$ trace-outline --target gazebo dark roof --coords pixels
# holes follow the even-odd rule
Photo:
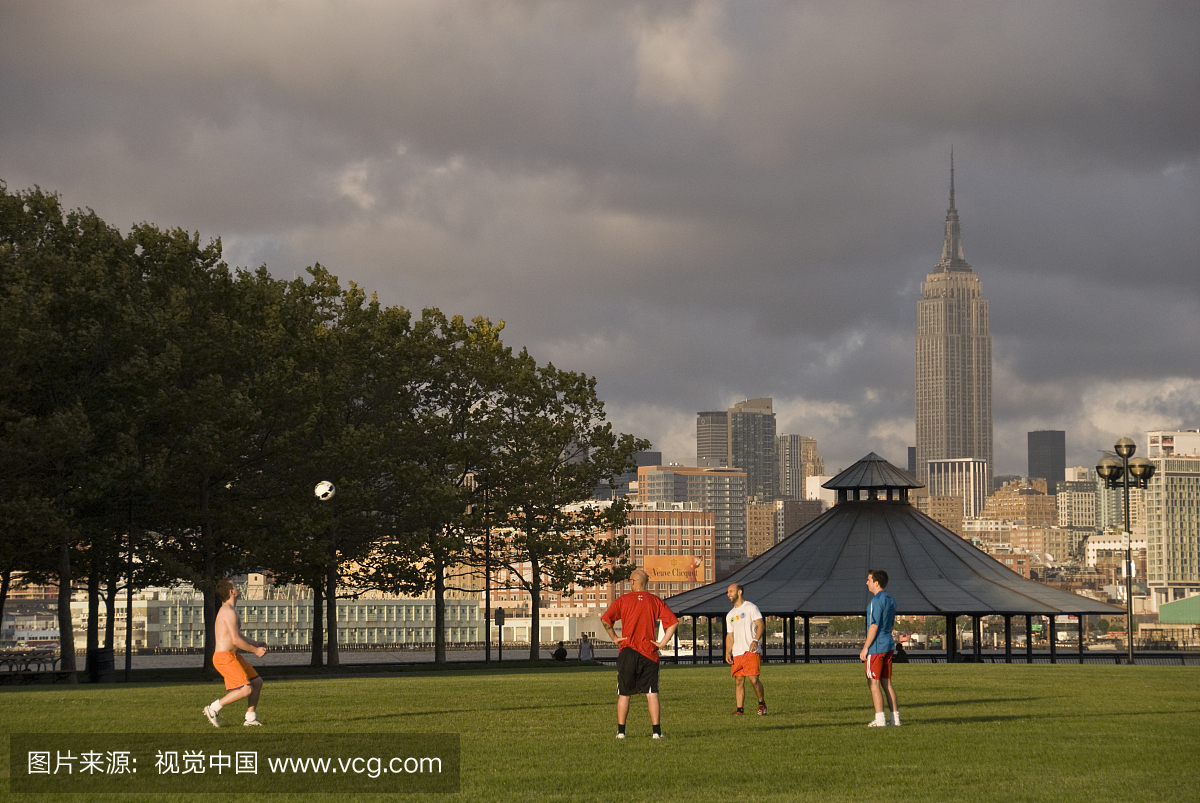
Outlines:
[[[838,489],[841,502],[723,581],[674,595],[667,602],[677,615],[717,616],[730,610],[724,589],[732,582],[745,586],[745,596],[768,615],[792,616],[862,615],[870,598],[864,582],[870,569],[883,569],[889,574],[888,592],[895,598],[900,615],[1032,615],[1121,613],[1116,607],[1025,579],[911,506],[905,498],[909,488],[921,486],[910,476],[872,453],[824,485]],[[870,489],[866,494],[852,489]]]
[[[906,472],[900,470],[878,455],[873,452],[825,483],[822,487],[836,490],[898,488],[915,488],[924,487],[916,479]]]

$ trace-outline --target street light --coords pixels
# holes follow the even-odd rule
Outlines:
[[[1124,530],[1123,537],[1126,549],[1126,557],[1127,643],[1129,664],[1134,661],[1133,635],[1132,574],[1132,544],[1130,518],[1129,486],[1145,489],[1156,469],[1152,462],[1144,458],[1131,458],[1136,450],[1136,443],[1130,438],[1121,437],[1113,448],[1122,461],[1111,458],[1103,458],[1096,466],[1097,475],[1104,480],[1108,489],[1124,488]]]

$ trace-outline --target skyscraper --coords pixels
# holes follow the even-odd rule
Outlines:
[[[1065,481],[1065,432],[1053,430],[1029,431],[1027,435],[1028,455],[1028,477],[1046,479],[1048,492],[1052,495],[1057,493],[1058,483]]]
[[[697,420],[697,462],[700,467],[728,467],[743,470],[747,475],[747,495],[761,502],[774,501],[777,492],[776,479],[776,429],[771,397],[740,401],[725,412],[699,412]]]
[[[729,465],[728,413],[724,411],[702,411],[697,414],[697,465],[701,467],[724,467]]]
[[[778,486],[777,499],[788,500],[805,500],[805,479],[809,476],[818,476],[824,473],[823,461],[817,452],[817,444],[815,438],[792,434],[778,435],[776,442],[776,478]]]
[[[937,459],[974,458],[986,462],[989,479],[993,472],[991,345],[987,301],[982,297],[980,281],[963,256],[960,225],[955,205],[953,155],[951,155],[950,203],[946,217],[942,259],[922,285],[922,296],[918,308],[918,331],[916,341],[916,465],[918,480],[928,481],[927,461]]]

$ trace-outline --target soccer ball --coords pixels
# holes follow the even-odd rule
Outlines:
[[[314,493],[318,500],[323,501],[327,501],[333,498],[336,493],[336,489],[332,482],[326,481],[321,481],[315,486]]]

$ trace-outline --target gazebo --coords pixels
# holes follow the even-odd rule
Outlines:
[[[1055,615],[1076,614],[1079,624],[1079,662],[1083,661],[1085,615],[1122,613],[1120,608],[1026,579],[914,508],[909,500],[909,490],[923,486],[915,479],[872,452],[822,486],[837,491],[836,505],[724,580],[674,595],[666,601],[679,617],[708,618],[710,653],[712,641],[712,617],[720,617],[723,636],[725,613],[731,608],[724,592],[731,583],[743,584],[746,596],[767,616],[783,618],[785,625],[784,660],[797,661],[797,620],[803,625],[803,662],[811,661],[810,624],[811,617],[863,615],[870,597],[864,583],[869,569],[883,569],[889,574],[888,592],[895,598],[900,616],[936,615],[947,617],[947,661],[957,660],[956,618],[972,616],[975,660],[980,658],[982,617],[1004,616],[1006,662],[1012,660],[1012,616],[1024,616],[1028,635],[1034,615],[1049,618],[1050,660],[1057,661]],[[1026,658],[1032,662],[1032,642],[1026,637]]]

